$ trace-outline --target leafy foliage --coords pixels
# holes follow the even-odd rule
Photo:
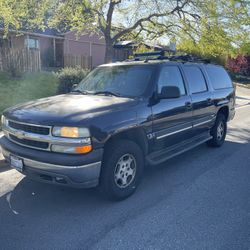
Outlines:
[[[250,1],[234,0],[208,0],[204,1],[196,0],[154,0],[152,1],[144,0],[44,0],[0,0],[0,22],[3,21],[5,25],[5,30],[7,33],[9,26],[18,30],[24,25],[30,28],[37,26],[43,29],[47,23],[47,19],[50,26],[58,28],[63,31],[72,30],[76,31],[80,34],[85,33],[98,33],[104,36],[106,43],[106,61],[111,61],[113,53],[113,44],[121,40],[128,38],[143,40],[152,40],[157,38],[161,38],[167,40],[176,40],[178,43],[178,48],[184,51],[217,58],[221,57],[225,58],[228,55],[235,56],[240,53],[249,52],[249,46],[250,34],[249,30],[250,16]]]
[[[229,70],[235,73],[241,74],[246,76],[250,76],[250,56],[247,56],[239,55],[235,58],[228,58],[227,63],[227,65],[226,65]]]
[[[55,15],[51,18],[50,23],[52,26],[68,28],[75,30],[81,33],[87,32],[94,33],[102,33],[106,42],[106,61],[110,61],[112,57],[112,45],[116,42],[130,36],[136,37],[143,36],[150,40],[163,35],[170,34],[175,34],[178,30],[183,28],[183,24],[190,21],[193,21],[198,18],[196,7],[196,0],[180,0],[176,1],[168,0],[156,0],[152,1],[142,0],[136,0],[132,1],[128,0],[85,0],[81,1],[70,0],[66,1],[60,1],[60,3],[55,9]]]
[[[80,68],[65,68],[56,73],[56,75],[59,79],[58,92],[60,94],[62,94],[70,92],[74,84],[79,84],[82,79],[88,74],[88,71]]]
[[[4,29],[5,35],[8,33],[9,29],[22,30],[24,27],[30,29],[37,27],[41,28],[45,28],[48,11],[51,7],[53,1],[47,0],[39,1],[41,0],[0,0],[0,23],[4,24]]]
[[[250,1],[230,0],[231,1],[225,0],[218,1],[208,0],[204,3],[200,2],[199,7],[201,17],[199,22],[193,26],[193,29],[189,27],[187,28],[187,32],[180,32],[177,48],[186,52],[208,57],[220,59],[225,62],[225,60],[228,55],[234,57],[240,53],[244,54],[250,50],[249,47],[250,31],[249,27],[250,19]]]

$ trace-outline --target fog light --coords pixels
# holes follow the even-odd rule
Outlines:
[[[55,152],[63,153],[74,154],[84,154],[90,152],[92,149],[92,145],[87,145],[76,147],[68,146],[56,145],[52,145],[51,148],[52,151]]]
[[[55,177],[56,182],[64,184],[68,183],[67,182],[63,177]]]

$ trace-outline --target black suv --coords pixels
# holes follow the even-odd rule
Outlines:
[[[77,187],[93,187],[99,185],[104,194],[113,199],[120,200],[126,198],[134,192],[140,182],[145,164],[159,164],[204,142],[213,147],[218,147],[222,145],[225,139],[227,128],[227,122],[235,116],[235,89],[229,76],[223,67],[205,62],[189,61],[176,58],[152,58],[147,54],[134,60],[103,65],[92,71],[71,93],[33,101],[6,110],[2,117],[2,127],[5,135],[0,139],[3,155],[13,168],[32,178],[46,182]]]

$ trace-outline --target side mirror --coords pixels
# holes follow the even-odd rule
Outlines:
[[[78,85],[79,84],[73,84],[71,88],[71,91],[74,91],[75,89]]]
[[[178,87],[174,86],[164,86],[165,87],[162,87],[160,95],[159,93],[159,98],[162,99],[166,99],[179,98],[181,96],[180,91],[180,89]]]

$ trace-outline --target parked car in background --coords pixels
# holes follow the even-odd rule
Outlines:
[[[220,147],[224,142],[227,130],[227,123],[235,116],[235,90],[229,76],[223,67],[205,62],[173,57],[166,58],[156,53],[139,55],[133,60],[99,66],[88,75],[71,93],[33,101],[5,110],[2,120],[2,125],[5,136],[0,139],[3,155],[12,167],[31,178],[45,182],[75,187],[93,187],[99,185],[104,194],[110,198],[117,200],[124,199],[134,193],[142,177],[144,165],[149,164],[154,165],[164,162],[170,158],[206,142],[209,146]]]

